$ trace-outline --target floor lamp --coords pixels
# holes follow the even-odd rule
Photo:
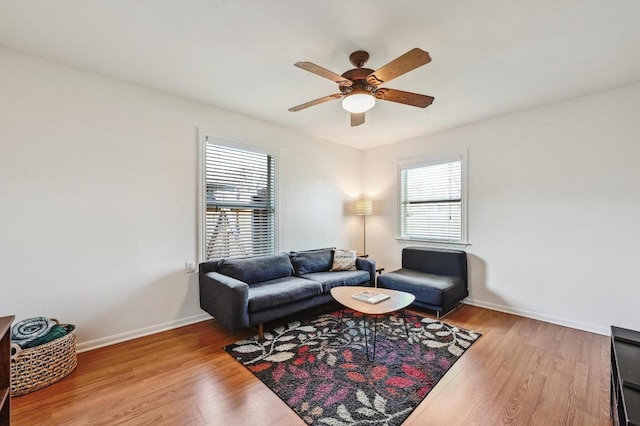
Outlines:
[[[364,255],[368,254],[366,253],[366,217],[367,216],[372,214],[372,201],[367,199],[361,199],[356,202],[356,215],[363,216],[363,247]]]

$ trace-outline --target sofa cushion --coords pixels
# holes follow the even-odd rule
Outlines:
[[[466,252],[458,250],[440,249],[421,247],[405,247],[402,252],[402,268],[438,275],[460,277],[465,281],[465,288],[467,277],[467,259]]]
[[[304,275],[310,273],[328,271],[332,267],[333,252],[334,248],[324,248],[326,249],[309,250],[289,253],[289,255],[291,262],[295,271],[295,275],[298,276]]]
[[[287,254],[283,253],[281,254],[235,259],[223,259],[219,261],[218,268],[219,272],[223,274],[244,282],[250,284],[271,280],[292,275],[293,268]]]
[[[248,295],[248,312],[256,312],[314,297],[322,293],[322,285],[314,281],[296,277],[285,277],[258,283],[249,286]]]
[[[346,286],[367,285],[370,281],[370,276],[368,271],[360,270],[354,271],[317,272],[303,275],[303,278],[315,281],[321,283],[323,292],[329,292],[331,288],[338,286]]]
[[[389,273],[378,276],[377,281],[379,287],[392,289],[407,292],[412,294],[416,297],[416,301],[431,305],[446,306],[462,298],[465,291],[464,282],[461,278],[456,277],[436,275],[403,268]]]
[[[356,270],[356,251],[352,250],[336,249],[333,253],[333,258],[332,265],[330,271],[351,271]]]

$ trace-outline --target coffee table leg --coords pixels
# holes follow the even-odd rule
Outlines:
[[[367,333],[368,324],[367,317],[364,313],[363,316],[363,324],[364,330],[365,348],[366,352],[367,360],[371,362],[375,360],[376,349],[377,335],[377,331],[378,315],[374,315],[374,331],[372,341],[372,355],[370,355],[368,344],[369,339]]]
[[[365,348],[367,356],[367,359],[369,359],[368,339],[367,332],[367,321],[366,316],[367,315],[363,314],[363,326],[364,330]]]
[[[377,335],[377,331],[378,315],[375,316],[374,324],[374,328],[373,345],[373,358],[368,361],[371,361],[375,360],[376,349]]]
[[[403,309],[402,308],[401,313],[405,327],[405,329],[408,339],[409,337],[408,327],[405,315],[405,310]]]

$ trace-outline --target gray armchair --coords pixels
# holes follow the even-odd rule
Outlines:
[[[464,298],[468,296],[467,256],[464,251],[414,247],[408,247],[402,250],[402,268],[389,273],[380,275],[376,281],[379,287],[403,291],[413,294],[416,298],[413,304],[422,307],[435,311],[438,318],[445,315],[459,305]]]

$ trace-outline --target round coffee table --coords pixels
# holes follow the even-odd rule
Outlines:
[[[367,359],[372,362],[375,358],[377,331],[377,321],[378,315],[385,314],[396,311],[400,311],[404,322],[407,337],[409,337],[408,328],[403,310],[415,300],[415,296],[409,293],[390,289],[366,287],[360,286],[339,286],[331,289],[331,294],[334,299],[343,306],[340,318],[340,325],[341,325],[345,307],[351,309],[355,312],[359,312],[363,314],[364,327],[365,331],[365,342],[367,354]],[[354,299],[352,296],[363,291],[370,291],[385,294],[390,298],[374,304]],[[367,315],[371,315],[375,316],[373,342],[373,357],[369,357],[367,330]]]

